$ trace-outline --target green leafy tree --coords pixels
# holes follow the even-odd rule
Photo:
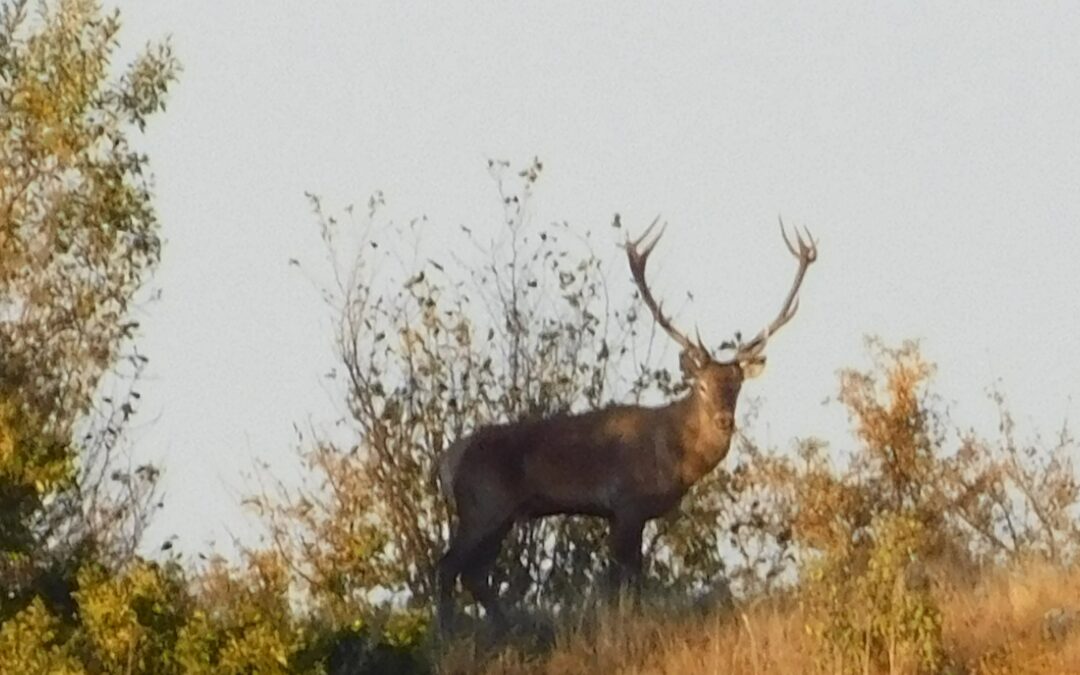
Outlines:
[[[16,0],[0,2],[0,583],[7,591],[0,600],[0,619],[21,608],[34,593],[64,603],[78,561],[89,555],[130,558],[150,508],[158,470],[151,467],[131,467],[117,461],[123,450],[123,431],[135,410],[139,393],[131,388],[146,361],[131,345],[138,328],[130,311],[159,260],[160,244],[146,156],[129,142],[133,131],[143,129],[151,115],[164,108],[166,91],[179,70],[167,44],[152,45],[119,73],[112,66],[121,21],[92,0],[60,0],[34,3]],[[118,395],[101,395],[103,377],[117,375]]]

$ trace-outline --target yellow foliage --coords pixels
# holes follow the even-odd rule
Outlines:
[[[218,672],[215,664],[218,644],[220,637],[215,627],[202,610],[194,610],[187,622],[179,631],[175,649],[175,659],[181,671],[189,675],[212,675]]]
[[[25,487],[33,487],[36,493],[41,494],[53,490],[71,477],[71,460],[66,445],[57,442],[44,433],[32,415],[10,397],[0,394],[0,480]]]
[[[221,651],[216,671],[225,675],[245,675],[249,673],[257,673],[271,675],[288,672],[288,658],[294,648],[292,635],[284,634],[267,624],[257,624],[244,628],[238,633],[229,637]]]
[[[60,622],[47,611],[40,599],[35,598],[30,605],[0,626],[0,672],[28,675],[82,675],[87,672],[69,652],[67,645],[59,641]]]
[[[176,632],[188,608],[182,584],[176,579],[168,578],[165,570],[154,563],[140,561],[122,573],[111,573],[97,565],[87,565],[77,574],[79,589],[74,595],[79,607],[80,630],[85,639],[86,648],[108,673],[160,673],[162,664],[170,662]]]

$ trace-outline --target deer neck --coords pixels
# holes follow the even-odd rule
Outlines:
[[[707,409],[693,394],[675,404],[682,452],[679,470],[682,482],[688,488],[714,469],[728,454],[734,430],[722,428],[715,423]]]

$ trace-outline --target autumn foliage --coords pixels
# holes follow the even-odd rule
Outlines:
[[[330,209],[308,196],[325,256],[295,265],[326,307],[338,364],[330,376],[346,412],[338,424],[297,429],[297,472],[261,470],[246,503],[262,539],[229,555],[145,554],[140,537],[157,509],[158,466],[131,464],[128,426],[137,409],[143,368],[133,307],[154,297],[149,284],[162,252],[146,157],[135,147],[139,132],[161,110],[180,69],[167,42],[152,44],[123,69],[113,62],[121,22],[92,0],[0,1],[0,599],[0,671],[26,673],[538,673],[605,672],[1053,673],[1080,671],[1077,595],[1078,487],[1072,459],[1077,446],[1066,430],[1050,441],[1020,439],[1002,393],[990,395],[1001,422],[993,439],[957,429],[934,394],[934,369],[914,342],[891,345],[868,339],[865,367],[841,371],[835,401],[851,418],[851,438],[831,446],[815,435],[815,419],[799,420],[804,434],[792,447],[765,447],[756,440],[757,411],[745,412],[732,456],[685,499],[678,511],[646,530],[647,582],[640,599],[610,598],[599,583],[608,563],[603,526],[587,518],[554,518],[517,528],[504,547],[495,580],[517,612],[511,635],[494,641],[471,605],[472,626],[451,640],[437,640],[430,629],[434,566],[446,543],[453,516],[438,489],[435,464],[452,441],[482,425],[625,402],[660,402],[682,395],[686,386],[621,268],[607,269],[609,243],[564,222],[536,223],[532,209],[544,164],[489,161],[497,203],[493,227],[463,226],[449,234],[422,218],[402,223],[389,219],[381,192],[360,208]]]

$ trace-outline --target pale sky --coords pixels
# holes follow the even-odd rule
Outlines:
[[[237,502],[253,486],[242,477],[256,459],[293,471],[293,423],[327,423],[340,408],[320,376],[333,365],[327,314],[311,287],[286,264],[290,257],[314,260],[319,240],[303,191],[320,193],[331,208],[362,202],[376,189],[385,192],[389,213],[400,220],[424,214],[441,227],[495,228],[500,211],[484,161],[491,156],[523,165],[535,154],[546,163],[535,201],[536,217],[593,230],[600,253],[618,256],[612,213],[637,230],[659,213],[672,224],[649,269],[657,293],[679,308],[679,323],[698,326],[711,343],[762,327],[777,311],[795,266],[777,235],[776,218],[809,227],[820,241],[820,257],[804,285],[800,314],[770,345],[768,370],[743,391],[763,402],[756,436],[785,449],[796,435],[826,437],[840,450],[849,445],[844,410],[821,401],[836,392],[839,368],[866,365],[863,336],[871,332],[893,342],[916,337],[939,367],[936,389],[951,403],[955,421],[993,435],[996,419],[984,391],[999,379],[1023,428],[1053,436],[1067,418],[1080,422],[1080,9],[1077,3],[672,3],[664,7],[625,2],[338,2],[121,0],[128,49],[169,33],[186,68],[164,115],[154,119],[145,143],[157,178],[157,203],[168,248],[157,281],[165,296],[144,315],[141,349],[153,359],[136,440],[139,456],[164,462],[166,507],[150,535],[149,548],[175,532],[179,549],[189,553],[253,529]]]

